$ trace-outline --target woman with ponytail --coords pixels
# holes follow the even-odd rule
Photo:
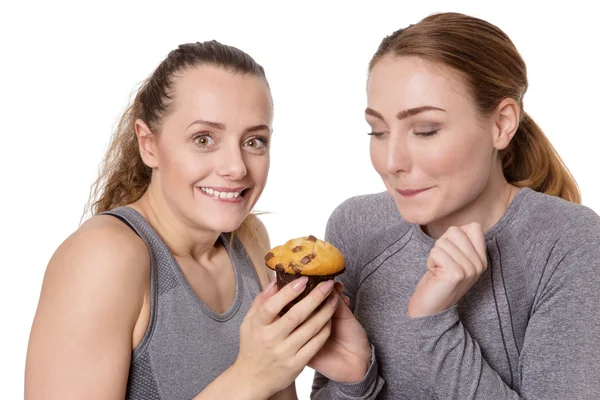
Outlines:
[[[580,204],[580,194],[573,178],[538,125],[526,112],[523,99],[528,85],[525,64],[512,42],[502,30],[480,19],[456,13],[434,14],[383,39],[369,65],[366,119],[371,128],[370,157],[388,192],[351,198],[332,212],[325,237],[347,255],[347,272],[340,278],[356,318],[362,323],[375,350],[378,370],[365,377],[361,387],[368,388],[352,399],[599,399],[600,391],[600,216]],[[342,399],[337,384],[317,372],[312,398]]]
[[[347,367],[332,369],[331,360],[338,360],[338,365],[353,366],[353,361],[329,345],[325,354],[321,349],[331,334],[334,311],[341,310],[352,315],[330,281],[321,284],[280,319],[277,314],[304,289],[307,281],[300,279],[278,291],[263,259],[270,246],[264,226],[251,212],[267,182],[273,109],[271,95],[263,68],[242,50],[213,41],[185,44],[172,51],[143,84],[130,107],[125,112],[112,139],[90,202],[92,217],[59,246],[47,268],[28,348],[25,384],[25,399],[296,399],[294,380],[309,361],[327,375],[345,374]],[[351,326],[362,329],[352,316]]]

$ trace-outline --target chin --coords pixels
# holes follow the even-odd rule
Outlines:
[[[226,218],[221,219],[214,219],[207,224],[209,226],[216,232],[232,232],[238,229],[241,225],[243,221],[243,217],[242,219]]]
[[[237,212],[224,212],[223,210],[213,209],[206,209],[202,210],[197,210],[197,214],[189,215],[191,223],[199,229],[204,230],[209,230],[215,232],[232,232],[239,228],[243,221],[246,215],[240,210]]]
[[[433,221],[433,218],[432,218],[425,216],[410,214],[408,215],[401,213],[400,213],[402,218],[407,222],[413,224],[419,225],[422,226],[427,225]]]
[[[403,220],[409,223],[413,224],[422,225],[426,225],[430,223],[436,219],[433,213],[423,209],[424,208],[416,209],[412,207],[401,206],[396,203],[396,206]]]
[[[207,199],[209,200],[194,204],[194,214],[192,218],[195,224],[203,229],[208,229],[215,232],[232,232],[239,228],[249,212],[247,204],[225,204],[217,203],[211,199]]]

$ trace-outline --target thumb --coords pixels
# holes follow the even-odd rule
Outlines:
[[[339,293],[337,293],[333,294],[337,297],[337,305],[336,309],[332,318],[337,319],[345,319],[354,318],[353,312],[352,312],[347,304]]]

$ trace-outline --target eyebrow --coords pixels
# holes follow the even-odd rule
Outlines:
[[[407,118],[426,111],[441,111],[445,112],[446,110],[437,107],[429,106],[422,106],[419,107],[408,109],[399,112],[395,117],[399,120],[405,119]],[[364,114],[372,116],[379,119],[384,120],[383,116],[379,113],[371,108],[367,108]]]
[[[212,128],[222,130],[226,130],[226,125],[222,123],[204,120],[199,119],[191,123],[188,128],[196,124],[200,124],[208,126]],[[260,124],[262,125],[257,125],[249,127],[244,130],[244,133],[250,133],[263,130],[267,130],[270,131],[271,129],[270,127],[264,124]]]

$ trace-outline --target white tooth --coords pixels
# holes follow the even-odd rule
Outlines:
[[[225,198],[227,197],[227,193],[223,192],[220,193],[220,198],[224,199]]]
[[[214,190],[212,194],[217,197],[219,197],[220,193],[219,191]]]
[[[207,189],[207,193],[208,193],[212,195],[213,193],[213,189],[209,188]]]
[[[229,192],[228,194],[227,192],[227,198],[230,199],[234,197],[234,193],[233,192]]]
[[[235,192],[233,195],[233,197],[237,198],[238,196],[239,198],[239,192]]]

